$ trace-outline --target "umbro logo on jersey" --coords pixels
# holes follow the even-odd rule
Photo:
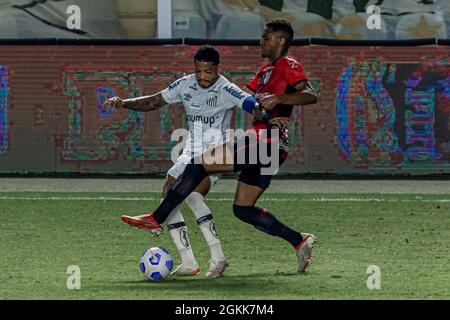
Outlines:
[[[293,69],[299,68],[299,64],[297,63],[298,62],[292,59],[287,59],[287,62],[289,66]]]
[[[197,91],[198,89],[196,85],[192,86],[189,86],[190,89]]]
[[[216,96],[212,96],[214,97],[209,97],[206,103],[208,106],[212,108],[217,106],[218,97]]]

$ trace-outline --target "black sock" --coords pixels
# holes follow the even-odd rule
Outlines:
[[[152,213],[157,222],[161,224],[165,221],[172,211],[174,209],[189,195],[208,174],[204,168],[202,164],[188,164],[185,169],[180,180],[175,183],[172,187],[167,193],[167,195],[156,210]]]
[[[271,213],[267,209],[259,208],[255,206],[243,206],[233,205],[234,213],[237,217],[243,221],[252,225],[256,228],[264,232],[274,236],[277,236],[284,239],[293,245],[294,247],[298,245],[303,239],[300,233],[293,230],[284,224],[280,221]]]

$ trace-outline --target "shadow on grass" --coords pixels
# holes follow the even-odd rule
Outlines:
[[[286,280],[282,282],[282,278],[287,278],[290,283],[296,278],[299,280],[309,278],[309,273],[303,274],[292,272],[294,273],[257,274],[235,275],[229,275],[216,279],[207,279],[203,276],[183,277],[171,277],[162,281],[152,281],[144,279],[129,280],[121,280],[93,285],[95,289],[110,291],[121,291],[148,292],[149,289],[157,289],[163,296],[169,292],[177,292],[181,294],[208,292],[215,291],[214,299],[218,292],[223,295],[247,295],[250,297],[255,294],[262,294],[265,292],[283,292],[284,284]]]

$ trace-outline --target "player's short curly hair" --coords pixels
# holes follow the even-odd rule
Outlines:
[[[280,35],[286,39],[286,43],[285,50],[289,49],[290,44],[293,39],[294,35],[294,32],[292,27],[288,20],[280,19],[276,19],[266,23],[265,27],[273,32],[277,32],[281,34]]]
[[[196,50],[194,57],[194,61],[211,62],[216,65],[220,63],[220,55],[219,51],[216,47],[209,45],[203,45]]]

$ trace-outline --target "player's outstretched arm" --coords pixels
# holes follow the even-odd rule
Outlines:
[[[281,104],[289,105],[302,106],[317,103],[317,94],[311,85],[307,80],[305,80],[298,83],[295,87],[296,91],[295,93],[279,95],[275,94],[267,96],[263,98],[259,101],[262,107],[267,110],[272,110],[276,105]]]
[[[113,97],[109,99],[104,102],[103,106],[109,106],[116,109],[124,108],[140,112],[144,112],[156,110],[166,105],[166,103],[162,96],[160,92],[153,95],[148,96],[144,96],[130,99],[122,99],[119,97]]]

